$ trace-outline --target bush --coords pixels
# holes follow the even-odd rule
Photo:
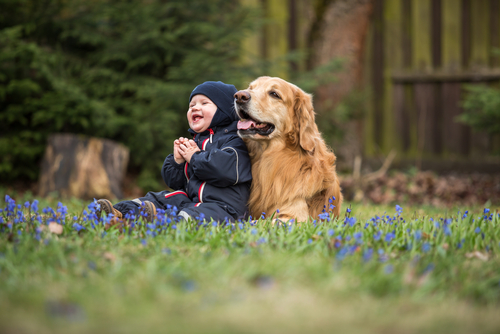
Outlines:
[[[484,85],[478,85],[476,86],[470,85],[465,87],[468,92],[463,102],[464,113],[459,116],[458,120],[471,126],[476,130],[480,131],[484,131],[490,134],[500,134],[500,90]]]
[[[160,168],[166,155],[171,152],[173,139],[185,134],[188,127],[185,116],[188,96],[196,85],[207,80],[221,80],[239,86],[245,77],[254,76],[251,65],[245,66],[239,60],[241,39],[255,21],[253,12],[230,0],[206,1],[202,0],[140,1],[97,0],[90,3],[86,1],[30,0],[11,0],[4,2],[0,22],[0,157],[0,180],[24,179],[35,180],[38,176],[40,160],[43,154],[48,135],[57,132],[67,132],[109,138],[124,143],[131,151],[130,169],[139,173],[140,187],[161,188]]]

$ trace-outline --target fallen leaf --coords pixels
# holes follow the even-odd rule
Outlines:
[[[53,222],[51,222],[48,227],[50,232],[58,235],[62,234],[63,230],[63,226],[57,223]]]
[[[474,257],[479,259],[483,261],[487,261],[488,259],[488,254],[479,252],[480,251],[475,251],[473,252],[467,253],[464,255],[468,258],[474,258]]]
[[[111,261],[109,262],[114,262],[116,260],[116,256],[113,253],[109,252],[105,252],[103,255],[103,256],[105,259]]]

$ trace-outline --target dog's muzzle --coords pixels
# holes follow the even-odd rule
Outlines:
[[[275,127],[273,124],[269,123],[261,122],[250,116],[247,111],[248,109],[248,103],[251,99],[251,95],[247,91],[243,90],[244,91],[239,91],[234,95],[235,99],[235,106],[236,112],[240,120],[237,125],[238,130],[238,134],[242,137],[247,137],[252,136],[258,134],[262,136],[268,136],[274,131]]]

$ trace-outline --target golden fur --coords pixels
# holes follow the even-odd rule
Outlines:
[[[242,119],[242,110],[255,121],[272,124],[276,127],[270,136],[238,132],[248,146],[252,164],[252,172],[253,178],[249,203],[250,212],[253,217],[259,217],[264,211],[268,216],[280,209],[278,219],[295,219],[300,223],[311,217],[316,220],[326,205],[326,211],[338,217],[343,199],[335,167],[336,156],[326,145],[316,125],[311,95],[306,93],[298,87],[279,78],[261,77],[251,83],[247,89],[236,94],[244,93],[249,99],[243,103],[236,98],[235,106],[238,114]],[[328,202],[334,196],[333,204]]]

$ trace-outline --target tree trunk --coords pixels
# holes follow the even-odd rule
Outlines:
[[[80,136],[71,134],[55,134],[50,136],[42,163],[39,185],[39,195],[44,196],[56,190],[63,197],[75,197],[84,199],[101,198],[109,198],[114,199],[122,197],[121,183],[124,177],[129,157],[129,150],[123,145],[107,139]]]

